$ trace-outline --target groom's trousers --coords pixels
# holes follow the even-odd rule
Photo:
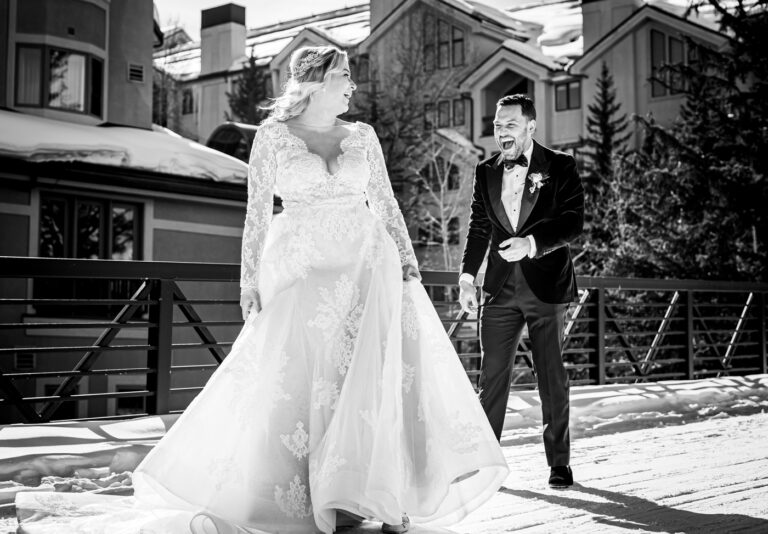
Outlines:
[[[542,407],[543,438],[547,460],[550,466],[562,466],[570,464],[569,413],[569,383],[562,359],[562,350],[564,318],[568,304],[550,304],[542,302],[534,295],[526,280],[517,261],[503,288],[491,299],[486,298],[480,316],[480,335],[482,355],[481,372],[479,383],[479,398],[497,438],[501,437],[509,394],[511,376],[517,349],[525,325],[527,324],[533,363]]]

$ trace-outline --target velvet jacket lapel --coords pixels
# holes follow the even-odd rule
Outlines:
[[[540,190],[536,188],[531,192],[532,183],[529,177],[533,174],[539,173],[545,176],[549,169],[549,162],[543,149],[537,142],[533,140],[534,146],[524,188],[518,225],[518,232],[514,231],[503,204],[501,196],[503,181],[503,166],[498,158],[488,165],[487,178],[487,187],[493,211],[500,223],[509,234],[514,236],[523,228],[538,199]]]
[[[531,158],[531,162],[529,166],[522,198],[521,201],[520,215],[518,223],[518,231],[522,230],[536,203],[539,197],[540,188],[535,188],[533,183],[530,178],[533,174],[539,173],[545,178],[548,173],[549,167],[549,162],[543,149],[536,141],[533,141],[534,146]]]

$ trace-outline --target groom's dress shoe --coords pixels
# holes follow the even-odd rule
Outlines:
[[[549,480],[549,487],[558,489],[567,488],[573,485],[573,475],[570,466],[556,466],[551,468]]]

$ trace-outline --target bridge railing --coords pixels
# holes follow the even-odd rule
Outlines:
[[[226,355],[241,326],[238,295],[239,265],[229,264],[52,259],[0,257],[0,423],[158,414],[182,411]],[[579,278],[579,299],[569,307],[565,321],[564,358],[572,384],[603,384],[768,373],[766,330],[766,284],[680,280]],[[471,381],[476,385],[480,370],[479,318],[462,313],[457,302],[456,273],[423,271],[423,280]],[[514,357],[513,388],[531,388],[536,382],[526,333]]]

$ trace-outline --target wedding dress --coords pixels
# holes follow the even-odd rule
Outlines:
[[[196,523],[208,516],[208,532],[262,532],[276,533],[333,532],[338,509],[397,525],[404,511],[414,524],[455,524],[490,497],[509,473],[504,457],[437,313],[419,281],[402,281],[402,265],[417,263],[404,222],[390,186],[379,141],[370,125],[355,123],[341,145],[335,173],[282,121],[262,124],[256,135],[250,160],[248,201],[243,242],[242,287],[259,289],[264,310],[249,316],[230,353],[192,403],[134,473],[136,508],[154,510],[156,531],[148,526],[141,532],[188,532],[189,519],[197,512]],[[272,198],[279,191],[285,210],[272,218]],[[161,509],[178,509],[187,515],[159,513]],[[120,532],[113,523],[108,532]]]

